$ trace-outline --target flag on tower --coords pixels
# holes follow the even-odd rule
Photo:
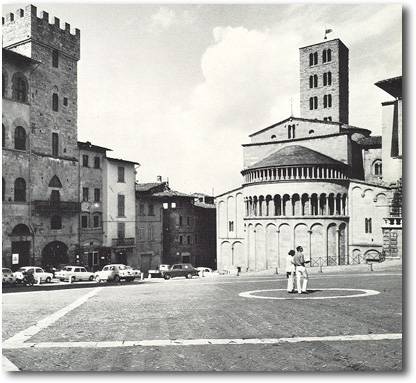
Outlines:
[[[331,33],[332,32],[334,31],[331,29],[325,29],[325,34],[324,39],[327,39],[327,34]]]

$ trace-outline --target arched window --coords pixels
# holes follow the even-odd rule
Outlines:
[[[314,65],[317,65],[318,63],[318,54],[316,51],[314,54]]]
[[[2,126],[2,145],[3,149],[6,145],[5,146],[6,134],[6,129],[3,123]]]
[[[295,138],[295,125],[292,125],[292,138]]]
[[[5,201],[5,189],[6,187],[5,180],[6,179],[2,178],[2,201]]]
[[[276,135],[272,135],[271,138],[272,139],[276,139]]]
[[[288,125],[288,139],[289,139],[293,138],[291,136],[291,125]]]
[[[330,62],[331,60],[331,49],[327,49],[327,62]]]
[[[14,189],[14,201],[21,202],[27,201],[26,200],[26,183],[24,179],[22,178],[18,178],[15,180]]]
[[[312,66],[314,61],[313,53],[310,53],[309,58],[309,66]]]
[[[314,98],[314,109],[317,109],[318,107],[318,98],[316,95]]]
[[[51,218],[50,223],[51,229],[54,230],[58,230],[62,228],[62,220],[61,216],[57,215],[53,215]]]
[[[332,97],[329,93],[329,95],[324,95],[323,101],[324,103],[324,108],[328,108],[332,107]]]
[[[377,176],[382,176],[382,162],[378,160],[379,161],[375,161],[373,165],[373,174]]]
[[[310,110],[313,110],[314,108],[314,101],[312,96],[309,100],[309,106]]]
[[[327,72],[327,85],[331,85],[332,83],[332,76],[331,72]]]
[[[15,149],[22,150],[26,150],[26,132],[24,128],[20,126],[17,126],[15,130]]]
[[[313,84],[314,86],[313,82],[313,78],[312,74],[309,78],[309,88],[313,88]]]
[[[58,111],[59,100],[58,95],[57,93],[53,93],[52,96],[52,110],[54,111]]]
[[[326,50],[323,50],[322,55],[322,61],[324,64],[327,60],[327,54]]]
[[[309,134],[313,134],[314,132],[313,128],[312,130],[311,128],[309,131]]]
[[[318,87],[318,75],[315,74],[313,77],[314,85],[314,87]]]
[[[21,73],[15,73],[12,80],[13,86],[13,99],[20,102],[27,102],[28,98],[27,96],[28,92],[28,84],[25,76]]]

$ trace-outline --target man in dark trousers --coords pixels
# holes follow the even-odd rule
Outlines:
[[[296,270],[297,290],[299,294],[304,293],[302,294],[307,294],[308,273],[307,272],[305,265],[305,263],[307,263],[310,261],[305,261],[303,253],[303,248],[300,246],[296,247],[297,253],[293,256],[292,261],[296,268]],[[301,287],[301,279],[303,276],[303,283]]]

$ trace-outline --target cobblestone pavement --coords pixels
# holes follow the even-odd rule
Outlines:
[[[286,280],[273,277],[244,277],[177,279],[128,285],[65,290],[3,294],[3,354],[21,370],[44,371],[243,371],[397,371],[402,369],[402,279],[400,270],[368,273],[354,273],[339,275],[313,275],[310,279],[311,294],[306,295],[288,294],[284,291]],[[238,294],[255,290],[271,290],[252,293],[263,297],[286,299],[263,299],[244,297]],[[363,290],[372,290],[375,295],[361,296]],[[315,299],[336,296],[340,298]]]

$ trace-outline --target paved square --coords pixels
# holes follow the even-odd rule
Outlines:
[[[311,295],[290,294],[285,293],[286,281],[283,277],[228,277],[172,280],[55,291],[3,294],[3,355],[20,370],[37,371],[234,371],[333,371],[340,370],[387,371],[402,370],[402,282],[401,271],[384,272],[311,275],[310,281]]]

